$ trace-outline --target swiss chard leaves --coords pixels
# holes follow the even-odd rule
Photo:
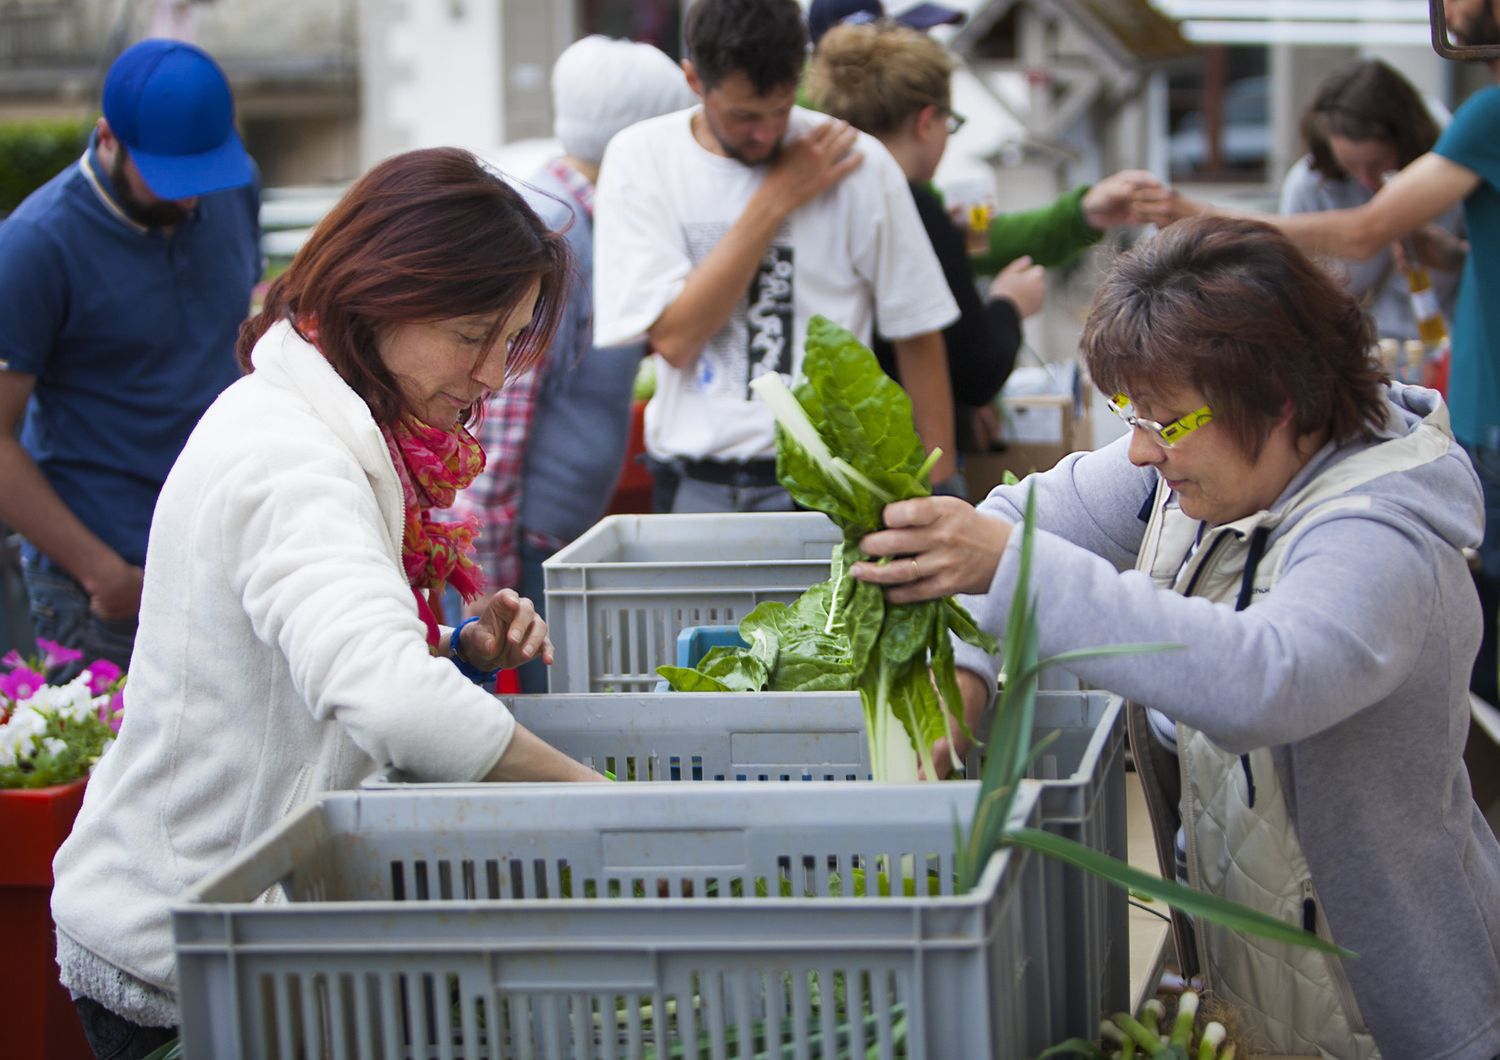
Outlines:
[[[694,671],[664,666],[657,671],[679,690],[718,689],[743,691],[764,667],[764,678],[755,690],[790,691],[858,689],[865,710],[876,778],[896,775],[886,766],[884,734],[893,720],[903,728],[910,751],[899,751],[909,764],[914,758],[933,776],[929,746],[947,733],[950,717],[963,726],[950,633],[993,653],[997,642],[977,628],[963,607],[951,599],[911,605],[889,605],[880,587],[847,577],[847,567],[864,558],[858,548],[861,537],[882,527],[882,510],[891,501],[930,495],[922,445],[914,427],[910,401],[904,391],[883,372],[872,353],[845,330],[818,316],[810,322],[801,382],[792,393],[811,427],[828,453],[813,453],[785,429],[778,429],[777,478],[801,506],[827,513],[842,529],[843,543],[834,550],[829,580],[811,588],[794,605],[761,604],[742,621],[739,632],[750,648],[712,651]],[[731,656],[746,655],[749,660],[731,665]]]

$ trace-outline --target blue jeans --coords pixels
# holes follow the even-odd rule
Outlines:
[[[74,1002],[88,1042],[98,1060],[140,1060],[178,1037],[177,1028],[146,1027],[136,1024],[106,1008],[91,998],[78,996]]]
[[[52,677],[56,680],[68,680],[94,659],[103,658],[127,670],[129,665],[137,628],[137,618],[121,620],[103,619],[91,611],[89,595],[75,579],[46,557],[29,551],[23,558],[23,573],[30,600],[30,613],[36,636],[83,652],[83,658]]]

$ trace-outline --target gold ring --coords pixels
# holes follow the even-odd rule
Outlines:
[[[916,557],[912,557],[910,561],[912,565],[912,580],[917,580],[921,578],[918,561]]]

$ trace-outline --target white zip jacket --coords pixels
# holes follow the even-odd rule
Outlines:
[[[448,660],[431,656],[400,561],[404,507],[392,459],[367,406],[287,323],[275,324],[253,349],[254,372],[228,388],[202,418],[165,482],[150,530],[139,630],[125,694],[125,726],[91,779],[74,831],[55,857],[52,911],[58,925],[63,984],[127,1016],[164,1016],[139,1002],[142,983],[169,997],[176,991],[169,908],[183,890],[216,869],[299,804],[326,790],[352,787],[378,766],[395,765],[423,780],[475,780],[485,776],[508,747],[515,723],[503,704],[464,678]]]

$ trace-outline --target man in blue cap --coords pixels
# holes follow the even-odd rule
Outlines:
[[[133,643],[149,524],[159,489],[190,431],[217,394],[237,377],[234,342],[259,273],[259,176],[234,127],[232,98],[225,74],[204,51],[183,42],[155,39],[135,44],[116,60],[105,79],[102,116],[82,158],[28,197],[0,227],[0,518],[26,537],[23,564],[37,635],[126,666]]]
[[[828,30],[839,24],[873,22],[888,16],[881,0],[813,0],[808,11],[808,25],[811,42],[815,45]],[[965,16],[962,11],[939,4],[922,2],[888,15],[892,20],[915,30],[924,31],[939,25],[955,24],[963,21]]]

